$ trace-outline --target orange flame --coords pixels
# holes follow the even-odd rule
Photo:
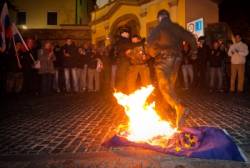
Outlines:
[[[138,142],[144,142],[153,145],[162,145],[158,143],[163,140],[167,140],[173,136],[177,131],[177,129],[172,127],[169,122],[162,120],[155,110],[155,102],[148,104],[145,102],[154,89],[153,85],[148,85],[147,87],[143,87],[131,94],[127,95],[120,92],[114,93],[114,97],[115,96],[119,104],[123,106],[126,114],[129,120],[128,126],[126,131],[120,134],[126,138],[131,141]]]

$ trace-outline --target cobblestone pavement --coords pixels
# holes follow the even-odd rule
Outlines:
[[[122,108],[117,105],[112,95],[81,94],[63,95],[58,94],[46,97],[20,97],[15,99],[7,100],[1,102],[0,123],[0,156],[16,155],[57,154],[76,154],[80,153],[108,151],[112,149],[107,149],[101,146],[103,142],[114,134],[115,130],[120,123],[126,123],[126,117],[123,112]],[[188,126],[197,126],[206,125],[218,127],[225,129],[230,133],[237,144],[246,147],[250,145],[250,96],[234,96],[223,93],[215,93],[211,94],[205,93],[193,93],[188,92],[179,94],[186,105],[190,107],[193,113],[189,117],[186,124]]]

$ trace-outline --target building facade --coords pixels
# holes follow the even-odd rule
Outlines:
[[[20,27],[24,26],[29,29],[52,29],[61,28],[66,25],[76,25],[78,24],[85,25],[89,23],[89,19],[90,17],[88,13],[95,7],[93,1],[87,0],[44,0],[40,1],[28,0],[13,0],[12,2],[16,7],[18,11],[12,12],[11,17]]]
[[[218,5],[216,1],[210,0],[121,0],[103,1],[99,1],[100,7],[96,10],[92,12],[91,22],[92,40],[93,43],[99,45],[107,45],[111,43],[118,36],[120,27],[129,27],[132,34],[139,34],[143,37],[146,37],[154,26],[157,25],[157,21],[156,17],[158,12],[162,9],[166,9],[170,14],[172,20],[185,28],[187,23],[194,20],[200,18],[204,18],[205,26],[211,23],[217,23],[219,19]]]
[[[11,20],[17,24],[18,28],[20,28],[22,33],[24,37],[36,36],[38,38],[42,41],[49,40],[53,41],[57,41],[63,43],[65,39],[70,37],[77,43],[81,43],[85,41],[91,41],[91,35],[89,26],[90,18],[91,18],[90,14],[93,9],[95,5],[95,1],[91,0],[42,0],[38,1],[34,0],[12,0],[11,3],[16,9],[10,11]]]

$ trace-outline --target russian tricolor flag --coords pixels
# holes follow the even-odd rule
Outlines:
[[[3,51],[6,49],[6,41],[7,39],[11,39],[12,35],[12,25],[9,17],[7,3],[5,3],[2,9],[1,15],[0,28],[1,37],[0,41],[1,39],[0,45],[1,43],[1,47]]]

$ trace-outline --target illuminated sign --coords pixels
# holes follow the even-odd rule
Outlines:
[[[187,23],[187,30],[191,32],[198,38],[201,36],[204,36],[204,19],[202,18],[195,20],[191,22]]]

